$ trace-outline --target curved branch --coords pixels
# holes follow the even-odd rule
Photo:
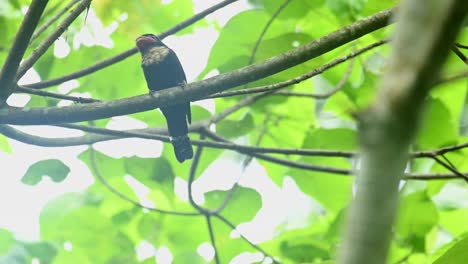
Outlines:
[[[272,92],[291,85],[296,84],[320,74],[327,70],[359,55],[374,48],[378,47],[388,42],[388,40],[381,40],[367,46],[363,48],[353,52],[347,55],[332,61],[319,67],[310,72],[305,74],[286,81],[281,82],[273,84],[250,88],[232,91],[216,93],[206,98],[216,98],[247,94],[265,92]],[[342,88],[345,82],[348,78],[345,76],[349,76],[350,72],[348,69],[345,75],[335,89],[332,90],[323,94],[307,94],[307,96],[312,97],[318,99],[324,99],[329,97]],[[285,92],[277,92],[280,94]]]
[[[50,107],[26,109],[10,107],[0,110],[0,123],[28,125],[26,124],[44,124],[76,122],[99,119],[145,111],[158,107],[162,107],[203,98],[210,94],[226,90],[233,87],[266,77],[294,66],[321,55],[346,43],[387,25],[392,10],[386,10],[352,24],[319,39],[269,59],[263,62],[248,66],[201,81],[188,84],[183,87],[175,87],[158,92],[151,95],[143,95],[106,102],[62,107]]]
[[[115,188],[101,175],[94,158],[94,149],[90,146],[90,167],[93,172],[98,180],[111,192],[116,195],[120,198],[138,207],[163,214],[173,215],[186,216],[201,216],[202,214],[195,212],[183,212],[171,211],[159,209],[152,207],[145,206],[139,202],[127,196]]]

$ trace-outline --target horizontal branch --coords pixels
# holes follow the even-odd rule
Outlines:
[[[93,120],[145,111],[153,109],[203,98],[208,95],[223,91],[233,87],[264,78],[314,58],[369,33],[386,26],[392,10],[386,10],[352,24],[319,39],[256,64],[248,66],[201,81],[188,84],[183,87],[175,87],[158,92],[151,95],[142,95],[129,98],[105,102],[69,106],[65,107],[21,108],[8,107],[0,110],[0,123],[7,124],[30,125],[77,122]]]

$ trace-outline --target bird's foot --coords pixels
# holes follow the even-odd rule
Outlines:
[[[149,94],[151,97],[155,97],[157,93],[157,91],[153,90],[149,90]]]

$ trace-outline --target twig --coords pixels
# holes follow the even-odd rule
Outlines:
[[[212,216],[210,214],[206,214],[205,217],[207,224],[208,227],[211,244],[214,250],[214,254],[215,262],[216,264],[220,264],[221,263],[219,257],[219,252],[216,246],[216,244],[213,227],[211,219]]]
[[[53,98],[57,99],[66,100],[72,101],[78,103],[84,103],[101,102],[101,100],[94,99],[90,98],[79,97],[73,96],[64,95],[36,89],[18,86],[15,90],[15,92],[23,93],[32,94],[40,96]]]
[[[468,49],[468,45],[464,45],[460,43],[455,43],[455,47],[456,46],[463,49]]]
[[[21,78],[36,62],[47,50],[56,40],[69,26],[81,13],[84,10],[88,7],[92,0],[82,0],[76,7],[57,27],[45,40],[40,43],[38,47],[34,50],[28,58],[24,60],[20,66],[16,75],[17,80]]]
[[[288,86],[299,83],[310,78],[322,73],[327,70],[350,59],[355,57],[365,52],[389,42],[389,40],[381,40],[349,54],[324,65],[308,73],[283,82],[251,88],[237,90],[233,91],[223,92],[217,93],[205,98],[214,98],[225,97],[255,93],[266,92],[270,92],[275,91]],[[313,94],[308,96],[312,97],[319,99],[324,99],[329,97],[335,93],[342,88],[341,81],[336,88],[330,91],[323,94]]]
[[[237,229],[235,225],[230,222],[230,221],[220,214],[219,213],[215,213],[213,216],[217,217],[219,219],[233,230],[235,230],[240,236],[240,237],[255,249],[260,252],[266,257],[272,258],[271,259],[275,262],[273,263],[278,263],[271,255],[266,252],[261,248],[257,245],[252,242],[248,239]]]
[[[284,9],[290,2],[292,0],[285,0],[275,12],[276,13],[273,13],[271,17],[268,21],[266,25],[265,25],[256,42],[252,51],[251,55],[249,59],[248,65],[252,64],[255,58],[255,56],[259,47],[260,43],[262,42],[263,38],[271,25],[273,22],[277,17]]]
[[[208,216],[210,215],[210,211],[200,206],[194,201],[193,197],[192,186],[195,179],[196,171],[197,167],[198,167],[201,155],[203,148],[202,146],[198,146],[195,153],[190,169],[188,183],[188,195],[190,204],[200,213],[205,215]],[[200,139],[204,139],[204,135],[200,135]]]
[[[447,160],[449,164],[446,163],[440,159],[436,156],[434,156],[431,158],[437,162],[437,163],[445,168],[454,174],[463,179],[467,182],[468,182],[468,177],[458,171],[456,167],[451,164],[451,162]],[[447,158],[443,155],[441,156],[444,157],[445,160]]]
[[[452,51],[467,65],[468,65],[468,59],[459,49],[455,44],[452,48]]]
[[[142,208],[159,213],[166,214],[184,216],[201,216],[201,214],[196,212],[183,212],[171,211],[159,209],[152,207],[145,206],[139,202],[134,200],[122,193],[111,185],[100,173],[97,166],[95,159],[94,152],[95,151],[91,145],[90,148],[90,167],[97,179],[110,191],[116,195],[120,198],[126,201],[131,203],[136,206]]]
[[[81,0],[71,0],[69,4],[68,4],[62,9],[58,12],[46,22],[37,29],[32,36],[30,40],[30,42],[34,41],[37,37],[49,27],[56,21],[72,7],[78,2]]]
[[[8,54],[4,64],[0,73],[0,104],[4,103],[14,89],[15,76],[21,61],[28,46],[30,39],[43,12],[49,0],[33,0],[26,13],[23,21],[19,29],[9,53]]]
[[[95,64],[72,73],[53,79],[48,80],[26,85],[24,86],[31,88],[39,89],[49,87],[55,85],[74,79],[82,77],[107,67],[123,60],[137,53],[137,48],[131,48],[110,58],[106,59]],[[183,29],[202,19],[208,15],[238,0],[226,0],[205,10],[182,22],[168,30],[160,34],[158,37],[162,39]]]
[[[347,169],[336,168],[327,166],[315,165],[307,163],[293,161],[285,159],[275,157],[260,153],[256,153],[249,151],[238,150],[241,153],[247,154],[260,159],[283,165],[289,167],[297,168],[306,170],[323,172],[335,174],[346,175],[350,175],[352,174],[351,170]],[[203,133],[208,137],[218,141],[231,143],[231,142],[216,134],[208,130],[204,130],[200,132]]]

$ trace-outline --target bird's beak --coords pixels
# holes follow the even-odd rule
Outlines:
[[[141,36],[136,39],[136,44],[137,48],[141,50],[143,48],[149,44],[152,43],[156,42],[153,38],[146,36]]]

